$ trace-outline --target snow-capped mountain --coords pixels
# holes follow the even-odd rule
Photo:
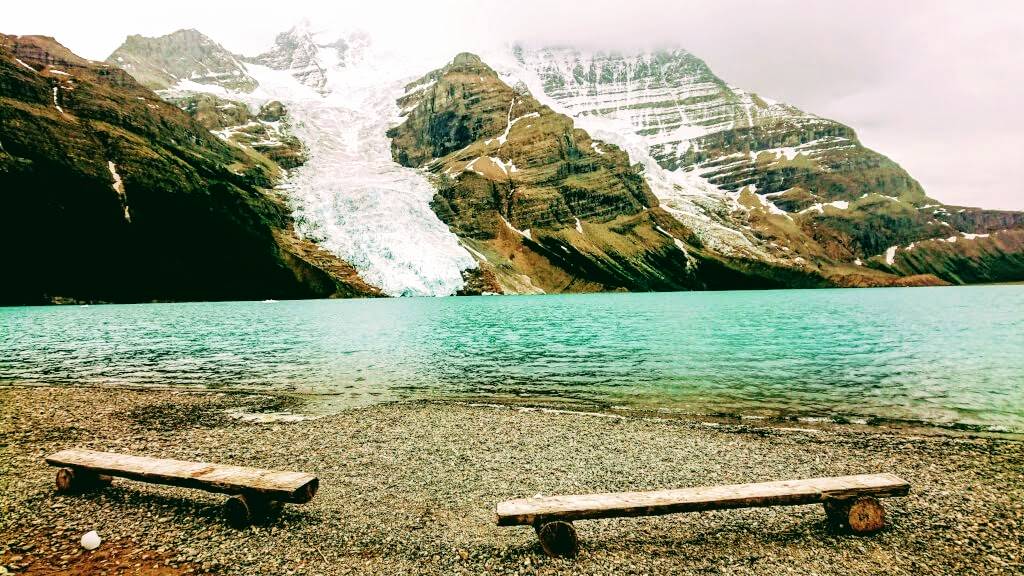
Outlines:
[[[646,52],[589,52],[569,47],[528,48],[516,45],[512,50],[515,61],[532,80],[531,89],[546,94],[551,105],[572,115],[580,126],[627,147],[636,161],[661,167],[647,172],[653,189],[667,209],[692,225],[700,223],[692,204],[712,217],[726,207],[735,228],[763,252],[777,256],[779,247],[790,259],[812,264],[828,276],[848,276],[866,261],[881,270],[892,271],[883,254],[913,238],[937,238],[952,233],[997,232],[1022,225],[1020,214],[958,207],[951,209],[927,197],[919,184],[896,163],[860,143],[853,128],[726,84],[698,57],[681,49]],[[915,271],[940,272],[939,276],[957,283],[957,275],[916,265]],[[695,202],[694,192],[704,193],[707,197]]]
[[[303,23],[277,36],[273,47],[268,51],[251,59],[252,63],[263,65],[275,70],[286,71],[303,84],[311,87],[318,91],[324,91],[328,77],[327,67],[343,66],[348,45],[343,39],[337,39],[332,42],[318,44],[309,28],[308,23]]]
[[[502,48],[483,54],[478,83],[448,78],[446,85],[463,87],[443,94],[431,87],[452,70],[427,61],[419,54],[388,52],[361,33],[341,36],[320,32],[305,22],[277,36],[273,47],[256,57],[236,57],[207,38],[198,42],[211,62],[181,51],[175,34],[148,42],[132,37],[110,59],[127,70],[171,70],[171,77],[147,75],[153,85],[174,81],[160,93],[180,104],[200,92],[248,106],[254,119],[215,132],[244,148],[254,143],[237,135],[257,124],[260,108],[279,101],[285,111],[276,141],[297,137],[305,164],[291,166],[279,189],[290,201],[299,232],[355,266],[366,280],[393,295],[445,295],[464,289],[467,277],[479,289],[482,270],[494,273],[482,284],[487,291],[710,288],[757,286],[870,285],[959,282],[966,276],[952,272],[971,250],[942,246],[944,266],[909,265],[905,256],[913,242],[964,233],[961,248],[1024,225],[1021,214],[946,207],[926,197],[918,183],[893,161],[861,145],[852,128],[726,84],[697,57],[682,50],[631,53],[592,53],[570,48]],[[531,137],[487,132],[498,125],[516,103],[499,103],[491,96],[510,90],[568,117],[570,129],[586,133],[568,140],[563,161],[543,152],[531,158],[555,171],[547,196],[518,187],[515,178],[541,178],[525,164],[514,164],[524,172],[485,184],[506,190],[507,199],[499,204],[462,201],[460,195],[481,193],[467,182],[488,169],[450,155],[445,138],[481,148],[500,137],[524,147]],[[655,236],[634,236],[629,250],[616,238],[627,229],[619,225],[595,245],[584,245],[566,235],[582,225],[564,215],[585,213],[559,204],[609,196],[614,179],[564,178],[604,162],[599,151],[623,150],[653,196],[641,206],[652,211]],[[517,260],[506,244],[481,246],[494,229],[480,225],[491,211],[521,237],[516,241],[536,256]],[[593,161],[579,161],[574,142],[590,142]],[[523,235],[524,201],[534,214],[532,237]],[[679,248],[678,262],[662,261],[665,239]],[[416,93],[431,94],[433,112],[417,111]],[[991,250],[990,258],[1005,259],[1005,242]],[[166,68],[166,62],[191,62],[188,68]],[[492,67],[500,80],[483,82]],[[583,260],[563,261],[576,249]],[[503,162],[521,154],[509,147]],[[1015,271],[1013,263],[994,268]]]

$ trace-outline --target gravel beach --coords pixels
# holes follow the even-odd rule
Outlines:
[[[429,402],[382,404],[304,420],[260,417],[279,412],[303,412],[302,400],[287,396],[85,388],[0,387],[0,574],[351,574],[1024,574],[1024,442],[1016,439],[838,425],[806,426],[712,422],[638,414],[569,412],[505,405]],[[544,494],[653,489],[877,472],[894,472],[913,484],[910,497],[885,500],[890,526],[878,535],[859,537],[829,532],[821,506],[737,510],[646,518],[576,522],[583,551],[573,560],[545,558],[530,527],[495,527],[493,509],[500,500]],[[221,518],[222,495],[119,480],[103,491],[75,496],[57,495],[53,489],[54,470],[43,463],[45,454],[71,447],[313,472],[321,478],[321,490],[310,504],[287,507],[276,521],[242,530],[230,529]],[[77,542],[92,529],[105,540],[97,550],[86,553]]]

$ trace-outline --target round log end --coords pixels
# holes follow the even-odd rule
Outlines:
[[[57,470],[55,482],[57,491],[63,493],[67,493],[73,491],[75,487],[75,469],[64,467]]]
[[[243,528],[249,525],[252,520],[252,513],[248,500],[242,495],[236,495],[228,498],[224,504],[224,513],[227,521],[233,528]]]
[[[579,551],[579,544],[576,532],[571,522],[561,521],[554,521],[534,525],[543,550],[548,556],[557,557],[575,557]]]
[[[848,524],[851,531],[857,534],[869,534],[877,531],[881,529],[885,526],[885,516],[884,509],[879,500],[873,497],[861,497],[854,501],[849,510],[848,517]]]

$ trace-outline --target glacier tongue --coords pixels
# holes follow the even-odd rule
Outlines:
[[[293,133],[307,146],[308,162],[291,172],[283,185],[294,207],[298,231],[355,266],[364,278],[390,295],[421,296],[451,295],[463,285],[461,270],[476,267],[476,262],[429,206],[435,191],[423,172],[396,164],[392,158],[386,131],[400,115],[396,100],[403,94],[405,66],[384,62],[372,55],[340,62],[334,49],[324,46],[318,56],[328,79],[321,91],[302,84],[288,72],[253,64],[246,65],[249,73],[260,83],[256,91],[238,99],[282,101],[289,111]]]

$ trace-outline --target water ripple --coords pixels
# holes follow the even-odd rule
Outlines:
[[[1024,286],[990,286],[962,288],[786,291],[377,300],[158,304],[79,307],[0,308],[0,382],[79,383],[265,388],[321,393],[341,405],[437,394],[558,396],[709,412],[880,417],[995,426],[1024,431]]]

